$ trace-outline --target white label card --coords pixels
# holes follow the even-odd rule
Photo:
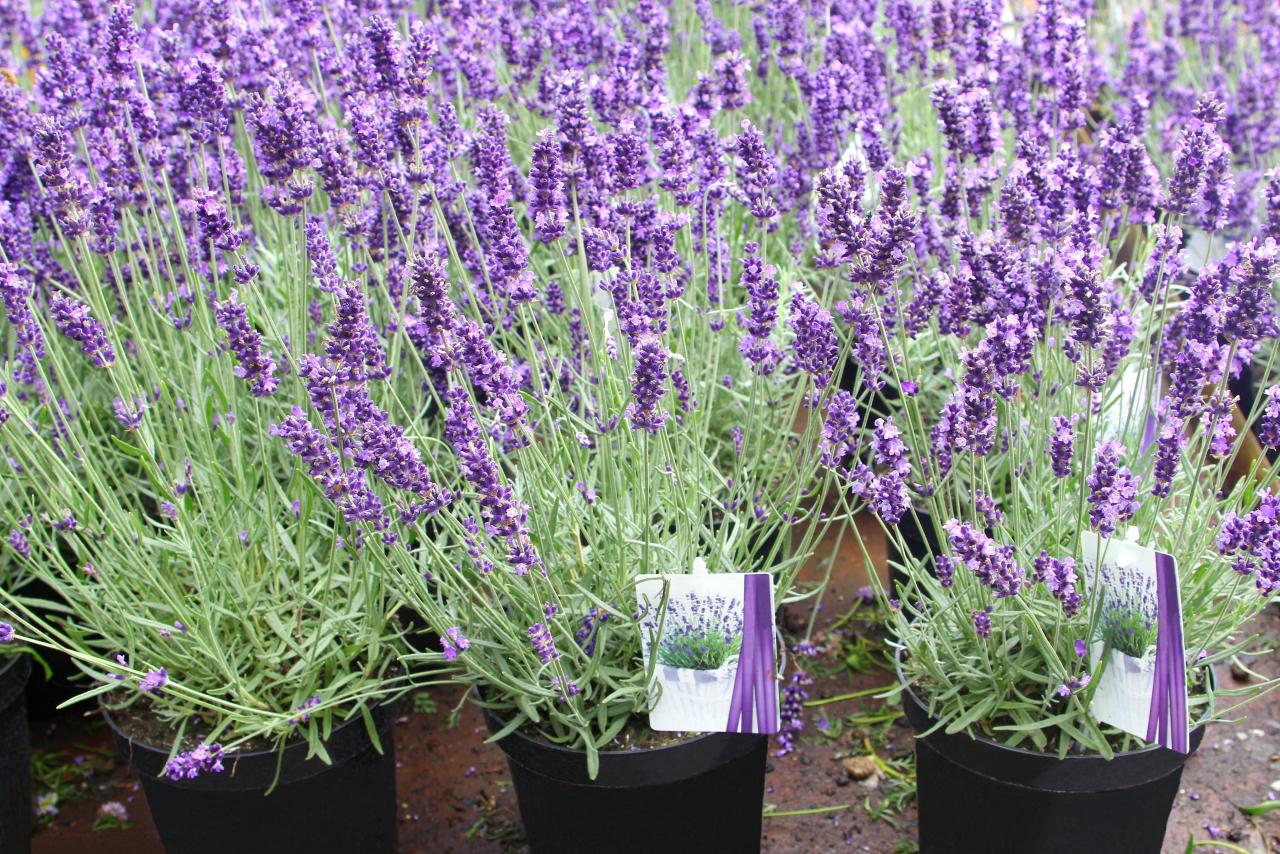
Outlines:
[[[639,575],[636,584],[645,666],[653,675],[649,687],[651,703],[650,727],[656,731],[772,733],[778,730],[778,695],[772,577],[766,573]]]
[[[1088,576],[1097,587],[1096,600],[1099,611],[1090,645],[1091,668],[1095,681],[1090,709],[1098,721],[1107,723],[1145,740],[1181,753],[1189,753],[1189,736],[1184,638],[1177,568],[1173,557],[1120,538],[1103,539],[1091,532],[1081,533],[1082,556]]]

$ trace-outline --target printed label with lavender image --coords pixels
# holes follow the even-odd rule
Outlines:
[[[1172,556],[1144,548],[1129,540],[1100,538],[1090,532],[1083,533],[1081,542],[1084,561],[1096,589],[1099,612],[1090,646],[1091,669],[1096,679],[1091,708],[1095,718],[1151,742],[1185,754],[1189,750],[1183,629],[1176,566]]]
[[[727,731],[766,733],[777,731],[777,688],[775,670],[772,582],[767,573],[736,574],[650,575],[637,578],[637,597],[641,618],[645,667],[652,673],[650,727],[658,731],[704,732]]]

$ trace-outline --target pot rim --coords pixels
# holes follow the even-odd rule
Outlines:
[[[674,783],[696,776],[713,767],[741,757],[758,748],[764,749],[768,736],[764,734],[715,732],[705,733],[674,743],[651,748],[599,751],[600,763],[597,777],[593,781],[587,774],[586,750],[558,745],[516,729],[496,742],[510,762],[534,774],[557,782],[602,788],[628,788]],[[481,706],[490,734],[501,730],[506,724],[494,711]]]
[[[236,749],[227,751],[223,756],[224,772],[201,775],[193,779],[171,780],[164,772],[173,746],[163,747],[135,738],[123,730],[109,708],[100,705],[99,711],[112,731],[118,752],[143,776],[161,784],[179,788],[213,791],[237,791],[268,788],[309,779],[341,764],[373,747],[363,725],[363,715],[357,715],[335,724],[325,745],[332,763],[326,763],[318,756],[307,757],[308,744],[306,740],[290,741],[280,748],[260,748],[244,751]],[[392,716],[384,703],[370,709],[384,753],[392,749],[394,732],[391,722]]]
[[[937,719],[929,715],[928,706],[907,680],[902,670],[902,649],[895,655],[897,676],[904,693],[904,711],[914,730],[917,743],[925,745],[947,760],[981,776],[1010,785],[1047,791],[1068,792],[1105,791],[1132,787],[1160,779],[1180,768],[1198,748],[1205,734],[1206,724],[1201,722],[1190,734],[1190,753],[1183,755],[1159,745],[1150,745],[1137,750],[1117,753],[1109,760],[1096,753],[1072,754],[1059,758],[1056,754],[1001,744],[986,736],[969,732],[948,733],[940,729],[922,737],[920,722],[936,725]],[[1090,779],[1092,771],[1107,769],[1107,780]],[[1216,682],[1212,668],[1208,668],[1210,683]]]

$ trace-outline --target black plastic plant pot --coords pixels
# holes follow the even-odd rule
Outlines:
[[[391,712],[379,706],[372,712],[383,753],[377,751],[360,716],[336,726],[325,745],[333,764],[307,757],[306,742],[290,743],[283,751],[267,750],[227,753],[223,771],[174,782],[162,774],[171,748],[139,742],[123,732],[110,714],[103,713],[114,733],[117,749],[138,770],[151,814],[167,854],[275,854],[298,851],[350,854],[388,854],[397,850],[397,822],[394,739]]]
[[[589,779],[585,752],[549,744],[516,731],[499,741],[508,759],[527,840],[533,854],[588,852],[595,854],[648,854],[652,852],[702,854],[749,854],[760,850],[767,735],[712,733],[667,747],[601,752],[597,779]],[[486,709],[486,721],[491,732],[501,731],[503,722]]]
[[[938,732],[915,739],[919,844],[920,854],[973,854],[981,851],[1020,854],[1160,854],[1169,817],[1187,757],[1160,746],[1118,755],[1109,761],[1095,754],[1065,757],[1004,746],[984,738]],[[902,692],[906,715],[917,732],[925,732],[935,723],[920,699],[908,688]],[[1190,744],[1194,753],[1205,734],[1203,725],[1192,732]]]
[[[24,690],[31,672],[31,659],[25,653],[0,657],[0,852],[29,852],[31,843],[31,818],[32,814],[30,744],[24,696]]]

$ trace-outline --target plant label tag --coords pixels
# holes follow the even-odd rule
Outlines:
[[[1090,662],[1095,681],[1090,708],[1095,718],[1150,742],[1184,754],[1189,752],[1189,736],[1184,638],[1177,569],[1174,557],[1119,538],[1104,539],[1089,531],[1081,534],[1083,561],[1094,588],[1097,613],[1094,633],[1090,641]]]
[[[772,733],[778,731],[778,689],[776,673],[775,632],[772,579],[768,573],[703,573],[694,574],[644,575],[637,577],[636,589],[651,710],[648,723],[654,731]]]

